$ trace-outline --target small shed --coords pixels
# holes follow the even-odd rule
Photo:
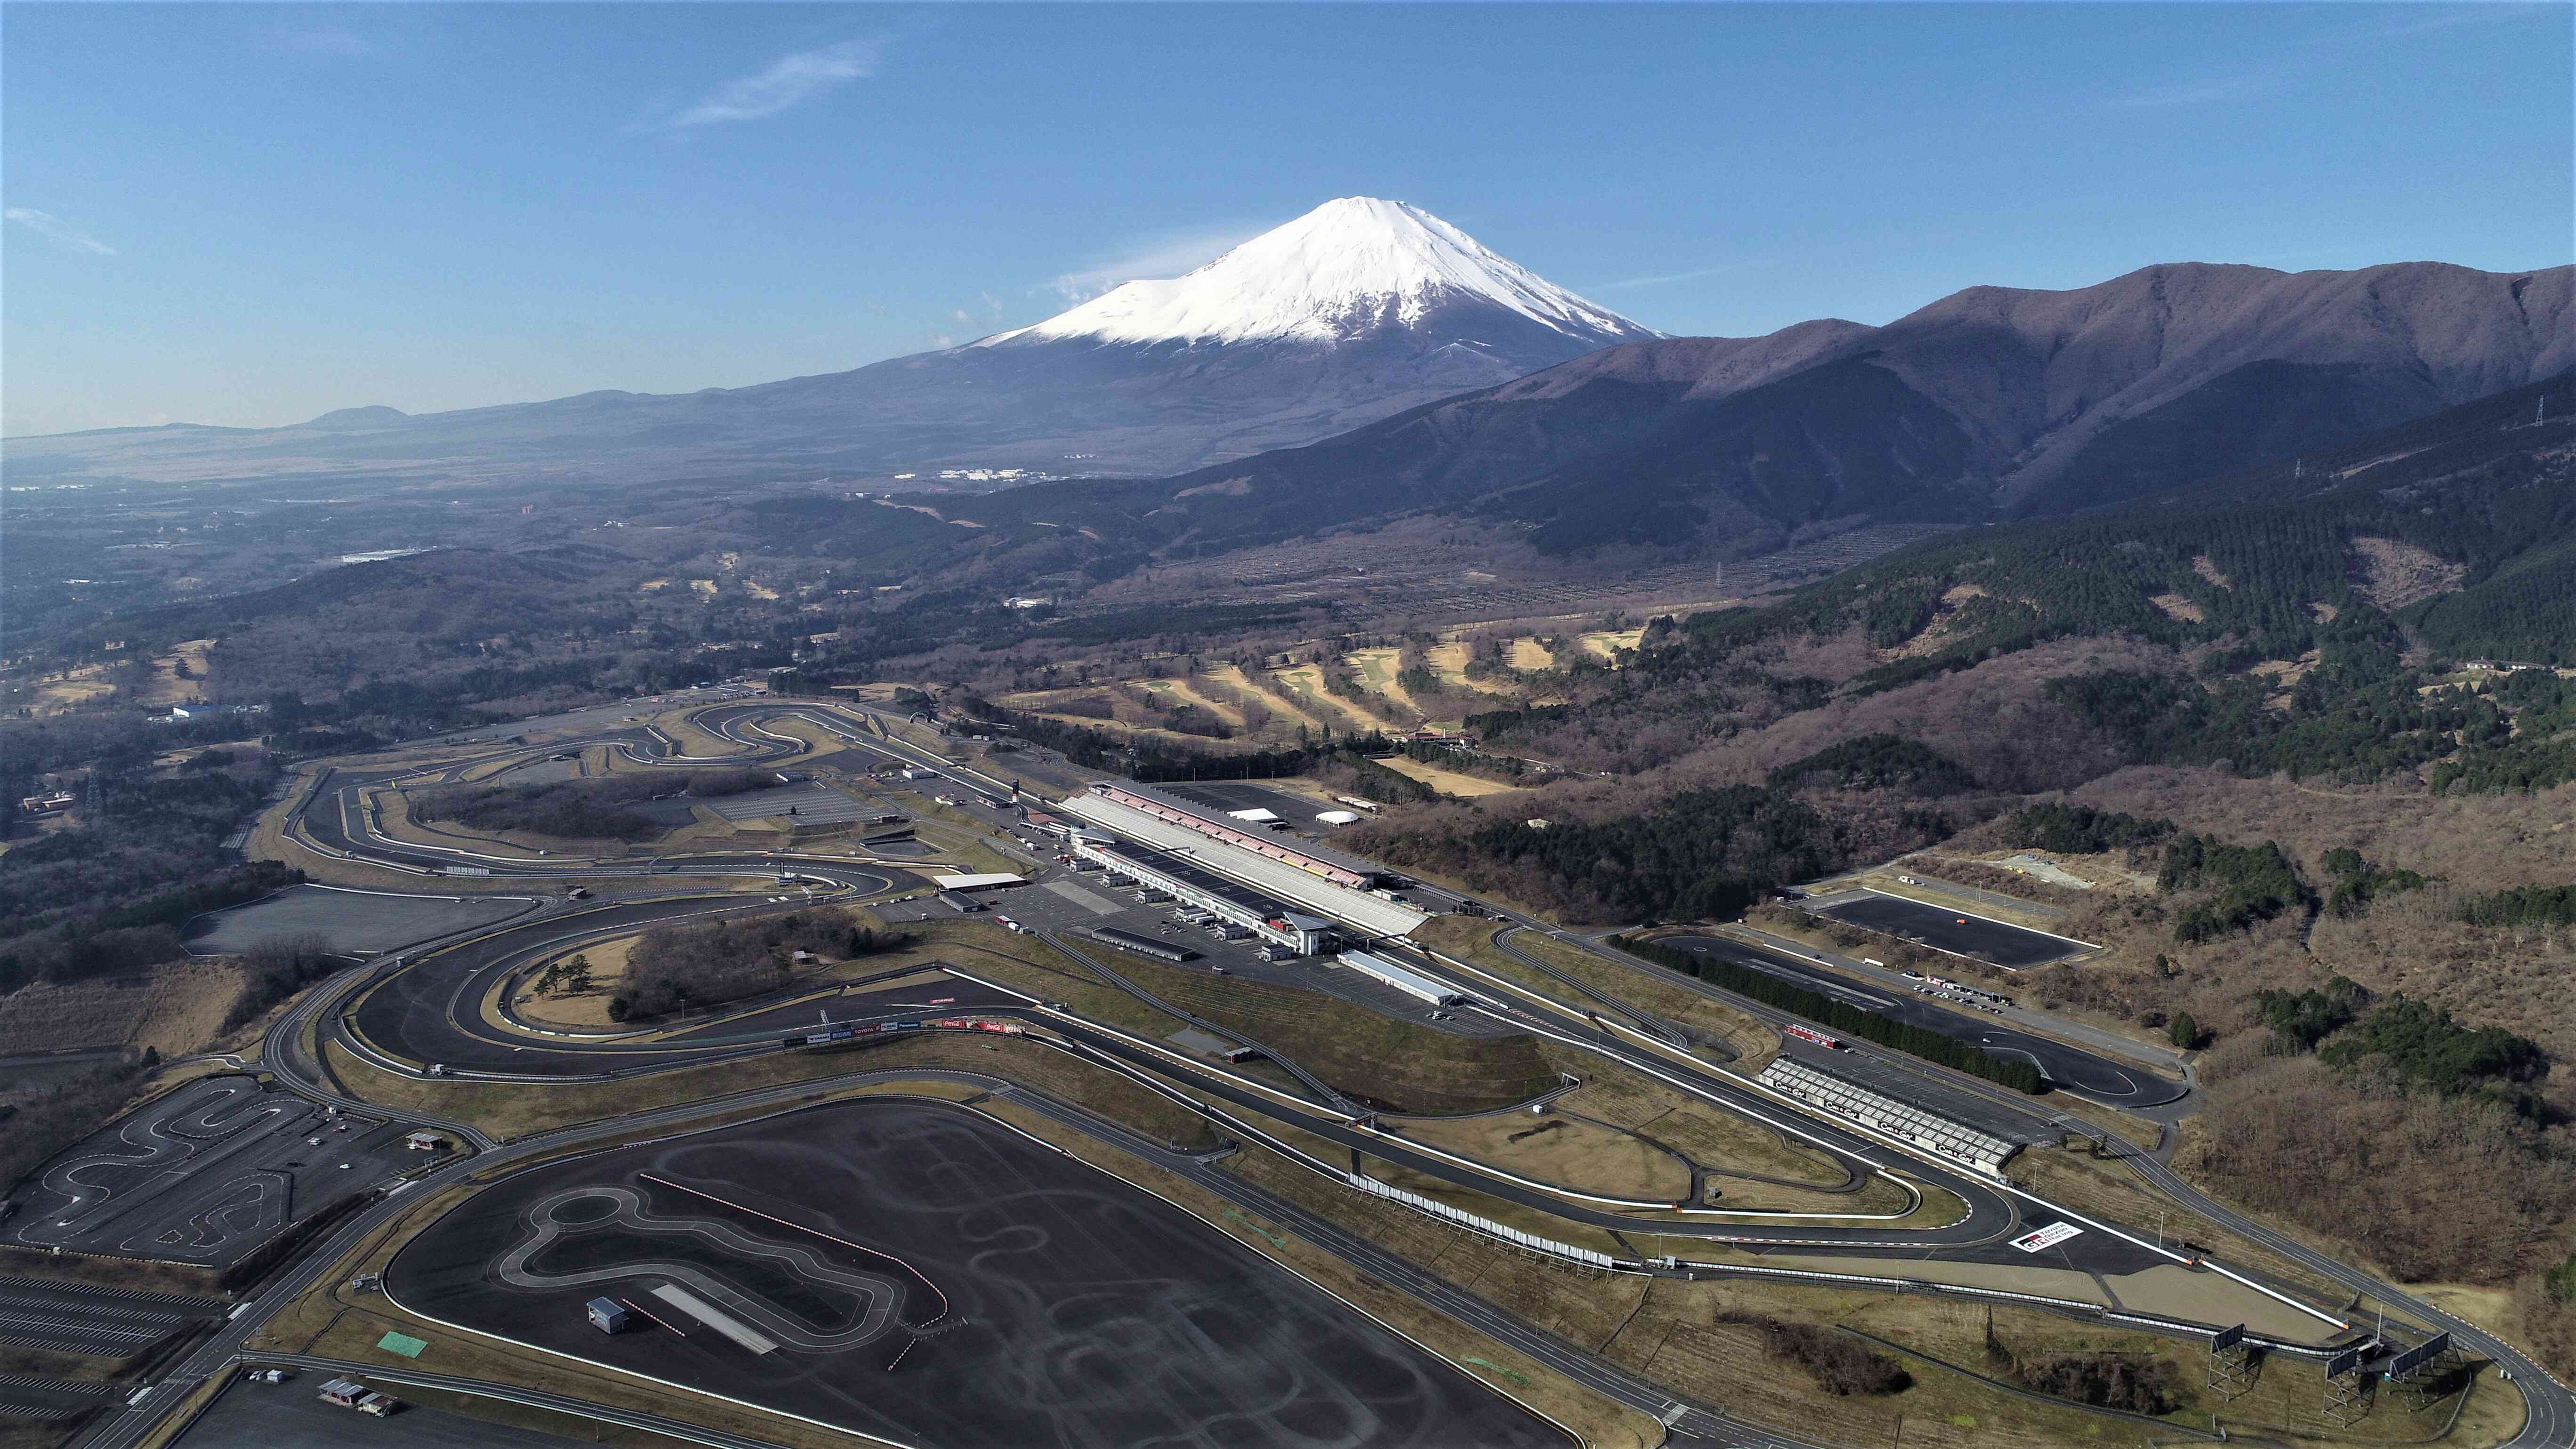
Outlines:
[[[591,1299],[586,1306],[587,1316],[592,1326],[604,1333],[613,1335],[622,1332],[629,1325],[630,1313],[623,1304],[604,1296]]]

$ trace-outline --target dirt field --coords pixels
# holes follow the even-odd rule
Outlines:
[[[1514,792],[1521,787],[1443,769],[1405,756],[1396,755],[1379,762],[1389,768],[1448,794],[1471,798]]]
[[[241,987],[241,972],[228,962],[189,960],[157,966],[140,976],[26,986],[0,999],[0,1055],[115,1044],[156,1049],[165,1057],[185,1055],[211,1041]]]

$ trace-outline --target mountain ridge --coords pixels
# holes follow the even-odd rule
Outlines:
[[[839,372],[674,395],[598,390],[561,398],[409,416],[385,405],[341,409],[301,424],[260,431],[190,427],[144,436],[121,430],[11,440],[13,453],[148,482],[354,471],[438,479],[608,483],[630,478],[782,476],[893,482],[940,472],[987,475],[969,482],[1080,474],[1149,477],[1322,438],[1421,403],[1510,380],[1618,341],[1662,336],[1547,282],[1417,207],[1365,198],[1341,198],[1250,241],[1179,280],[1129,283],[1033,327]]]
[[[1278,537],[1288,513],[1317,528],[1377,513],[1464,511],[1532,527],[1541,548],[1562,553],[1605,544],[1713,542],[1752,552],[1804,525],[1855,517],[1981,519],[2079,510],[2275,459],[2308,444],[2393,425],[2576,366],[2575,267],[2497,274],[2435,262],[2296,273],[2218,263],[2147,267],[2080,290],[1969,288],[1878,328],[1836,321],[1808,322],[1754,339],[1673,339],[1620,345],[1491,389],[1442,400],[1320,442],[1201,469],[1169,480],[1174,500],[1216,481],[1234,484],[1226,519],[1201,510],[1203,527]]]

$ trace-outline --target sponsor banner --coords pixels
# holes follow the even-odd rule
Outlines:
[[[2071,1223],[2058,1222],[2011,1240],[2011,1246],[2026,1253],[2038,1253],[2062,1243],[2082,1233],[2083,1229]]]

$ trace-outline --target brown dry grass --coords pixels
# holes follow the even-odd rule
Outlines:
[[[1556,1085],[1556,1075],[1535,1037],[1467,1038],[1387,1016],[1322,993],[1136,959],[1119,961],[1118,970],[1166,1001],[1265,1042],[1340,1089],[1398,1111],[1443,1115],[1486,1111],[1525,1101]]]
[[[1461,640],[1451,640],[1431,646],[1426,652],[1426,662],[1438,677],[1453,687],[1488,694],[1513,694],[1517,687],[1505,682],[1471,678],[1464,671],[1471,657],[1470,645]]]
[[[1523,787],[1448,770],[1402,755],[1395,755],[1378,762],[1389,768],[1448,794],[1466,798],[1477,798],[1523,791]]]
[[[1845,1323],[1974,1366],[1984,1342],[1984,1308],[1919,1294],[1895,1295],[1763,1282],[1613,1278],[1541,1263],[1390,1204],[1359,1197],[1255,1149],[1229,1161],[1227,1168],[1363,1235],[1523,1319],[1698,1400],[1756,1423],[1836,1444],[1883,1444],[1900,1442],[1954,1449],[2063,1449],[2070,1445],[2147,1445],[2170,1437],[2148,1426],[2009,1395],[1991,1386],[1915,1362],[1912,1387],[1892,1396],[1844,1398],[1822,1391],[1805,1374],[1766,1354],[1755,1331],[1717,1320],[1719,1311],[1761,1313],[1805,1323]],[[2144,1348],[2190,1366],[2200,1345],[2114,1333],[2054,1316],[1998,1309],[1995,1331],[2010,1351],[2034,1358]],[[2491,1385],[2478,1392],[2453,1443],[2491,1445],[2509,1433],[2519,1401]],[[2317,1434],[2308,1442],[2325,1445],[2385,1443],[2421,1435],[2423,1421],[2382,1411],[2349,1436]],[[2316,1401],[2314,1376],[2275,1366],[2282,1424],[2306,1429],[2294,1405]],[[2230,1414],[2272,1410],[2277,1400],[2258,1393]],[[2206,1412],[2187,1411],[2181,1422],[2206,1424]]]
[[[167,1058],[188,1055],[211,1042],[242,985],[241,971],[230,958],[191,959],[154,966],[144,975],[29,985],[0,998],[0,1053],[33,1053],[96,1045],[122,1045],[138,1051],[151,1047]]]
[[[1526,930],[1513,937],[1515,946],[1608,996],[1708,1034],[1737,1054],[1737,1069],[1756,1072],[1778,1051],[1779,1035],[1753,1017],[1674,982]],[[1415,932],[1416,940],[1518,984],[1540,995],[1585,1010],[1596,1010],[1598,1004],[1562,983],[1511,961],[1490,943],[1498,927],[1492,921],[1452,915],[1437,917]]]
[[[1553,1113],[1543,1117],[1514,1113],[1460,1119],[1381,1119],[1385,1126],[1405,1139],[1435,1146],[1538,1181],[1599,1194],[1677,1203],[1687,1199],[1692,1177],[1685,1163],[1631,1133]]]

